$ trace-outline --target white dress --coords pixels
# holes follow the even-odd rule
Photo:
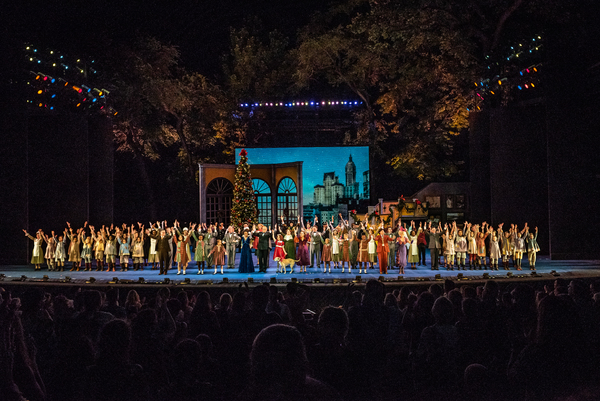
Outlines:
[[[490,240],[489,245],[489,249],[490,259],[499,259],[501,258],[501,254],[500,247],[498,241]]]

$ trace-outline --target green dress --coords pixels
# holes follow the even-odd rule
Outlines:
[[[285,235],[284,238],[284,249],[286,253],[286,258],[293,259],[295,260],[296,256],[296,245],[294,240],[294,236],[290,235]]]

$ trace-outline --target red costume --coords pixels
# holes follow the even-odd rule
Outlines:
[[[380,233],[376,236],[377,247],[376,251],[378,255],[379,263],[380,274],[387,274],[387,265],[389,249],[388,242],[388,235]]]
[[[275,250],[273,256],[273,260],[275,260],[275,258],[280,258],[280,260],[284,259],[286,258],[286,254],[284,248],[284,241],[277,240],[276,243]]]

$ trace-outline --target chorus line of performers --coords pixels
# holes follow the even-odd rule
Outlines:
[[[66,261],[73,263],[70,271],[91,271],[95,260],[96,271],[115,271],[118,261],[121,271],[128,271],[131,262],[134,271],[141,270],[147,265],[165,275],[176,264],[178,274],[186,274],[190,263],[195,263],[198,274],[204,274],[206,269],[223,274],[225,268],[234,269],[236,251],[241,253],[238,268],[239,273],[255,273],[252,248],[258,260],[258,271],[266,274],[269,263],[269,255],[274,247],[272,259],[277,263],[277,273],[293,273],[296,266],[302,274],[309,268],[316,268],[317,272],[330,273],[336,269],[350,273],[357,268],[359,273],[365,273],[377,263],[380,274],[387,274],[389,269],[398,269],[400,274],[404,274],[405,266],[415,270],[419,264],[425,266],[425,247],[430,249],[431,270],[439,270],[441,258],[447,270],[460,270],[489,268],[497,271],[500,259],[504,269],[509,270],[511,258],[515,269],[521,270],[523,255],[527,253],[530,270],[535,270],[536,254],[540,250],[537,241],[538,229],[531,233],[527,223],[521,230],[514,224],[505,232],[501,223],[496,230],[485,222],[480,225],[466,222],[460,229],[455,222],[445,226],[420,223],[418,228],[413,220],[409,225],[398,220],[395,228],[385,226],[381,219],[378,226],[364,223],[350,225],[340,214],[339,224],[335,227],[332,220],[319,225],[317,216],[312,224],[298,218],[297,224],[285,224],[282,216],[281,224],[270,227],[263,225],[224,228],[224,224],[191,224],[183,229],[177,220],[170,227],[166,221],[151,223],[146,228],[143,224],[102,227],[98,230],[86,222],[83,227],[74,230],[69,223],[62,233],[48,235],[40,229],[33,236],[23,229],[24,234],[33,241],[34,245],[31,261],[39,271],[45,261],[50,271],[64,271]]]

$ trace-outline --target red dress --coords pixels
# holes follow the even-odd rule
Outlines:
[[[273,254],[273,260],[278,257],[281,259],[285,259],[286,258],[286,254],[284,248],[284,241],[277,240],[276,243],[275,250]]]
[[[380,274],[387,274],[387,263],[389,250],[388,245],[388,236],[384,234],[379,234],[376,239],[377,241],[377,252],[379,259],[379,263]]]
[[[323,246],[321,257],[322,262],[328,263],[331,262],[332,258],[332,251],[331,244],[327,243],[326,242]]]

